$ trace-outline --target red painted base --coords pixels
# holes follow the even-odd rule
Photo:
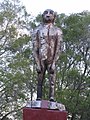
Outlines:
[[[65,111],[53,110],[49,110],[44,108],[38,109],[28,108],[24,108],[23,111],[23,120],[67,120],[67,112]]]

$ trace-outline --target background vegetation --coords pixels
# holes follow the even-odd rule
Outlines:
[[[34,27],[41,22],[41,17],[40,13],[36,18],[34,18],[29,14],[27,12],[24,6],[22,6],[20,2],[17,0],[2,0],[0,3],[0,120],[22,120],[22,109],[26,104],[28,99],[34,99],[34,95],[36,92],[36,83],[37,85],[36,76],[36,72],[34,63],[32,55],[32,45],[31,34]],[[55,22],[55,25],[59,27],[63,30],[63,35],[64,49],[61,56],[60,57],[57,66],[57,73],[56,88],[55,92],[56,90],[55,98],[56,96],[56,101],[63,103],[65,105],[70,117],[71,117],[70,120],[90,120],[90,12],[88,11],[83,11],[82,13],[78,13],[72,14],[68,16],[64,14],[58,14],[57,18]],[[43,99],[48,99],[48,89],[49,83],[47,79],[46,79],[44,84],[43,91]]]

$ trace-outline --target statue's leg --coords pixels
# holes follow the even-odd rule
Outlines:
[[[55,89],[54,91],[55,87],[55,83],[56,75],[56,71],[54,69],[53,73],[49,71],[49,80],[50,84],[49,93],[49,99],[50,101],[54,101],[54,93]]]
[[[37,88],[37,100],[41,100],[42,98],[42,89],[43,81],[45,73],[45,67],[43,63],[43,67],[41,72],[37,74],[39,75],[38,76],[37,81],[38,81]]]

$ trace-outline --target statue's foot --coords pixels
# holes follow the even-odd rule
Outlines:
[[[36,101],[40,101],[41,99],[42,98],[37,98]]]
[[[50,99],[51,102],[55,102],[54,98],[52,96]]]

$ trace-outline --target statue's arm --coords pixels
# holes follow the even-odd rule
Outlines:
[[[57,61],[58,60],[62,50],[63,38],[63,34],[61,29],[57,29],[56,38],[56,44],[54,50],[55,48],[54,53],[52,65],[52,68],[54,68]]]
[[[38,30],[35,30],[33,33],[32,37],[33,45],[33,57],[34,57],[37,68],[37,71],[40,72],[41,70],[41,64],[40,60],[39,47],[40,47],[39,44],[40,44],[39,41],[39,37]]]

